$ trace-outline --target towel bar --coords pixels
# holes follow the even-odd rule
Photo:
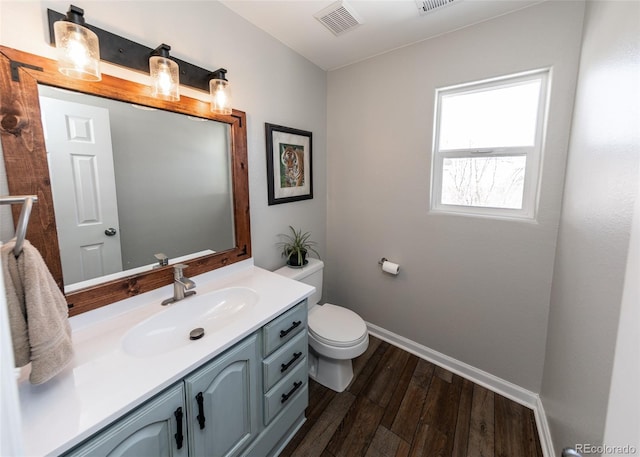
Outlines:
[[[38,197],[35,195],[26,195],[24,196],[10,196],[0,197],[0,204],[23,204],[23,205],[16,229],[16,240],[14,248],[14,254],[17,258],[22,251],[22,249],[26,235],[28,223],[33,203],[38,201]]]

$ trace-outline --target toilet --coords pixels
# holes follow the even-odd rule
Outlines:
[[[308,263],[302,268],[293,268],[286,266],[274,271],[278,274],[314,286],[317,290],[308,300],[309,375],[313,379],[319,383],[337,392],[344,391],[353,378],[352,359],[359,356],[365,352],[369,344],[369,340],[366,323],[358,314],[346,308],[327,303],[322,305],[318,304],[322,295],[323,273],[324,264],[321,260],[308,258]]]

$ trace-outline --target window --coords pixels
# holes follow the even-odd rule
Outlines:
[[[431,211],[475,214],[508,217],[534,218],[535,214],[545,118],[548,71],[537,71],[493,80],[438,89],[436,93],[436,103],[431,194]]]

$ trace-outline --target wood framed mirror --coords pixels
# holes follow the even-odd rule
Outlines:
[[[53,195],[42,121],[38,85],[40,84],[170,112],[183,114],[193,118],[213,120],[229,126],[229,164],[233,234],[232,247],[183,262],[189,266],[188,275],[193,276],[251,258],[251,250],[247,155],[246,114],[234,109],[231,115],[220,115],[212,113],[207,102],[184,96],[177,103],[151,98],[148,86],[103,74],[101,82],[85,82],[68,78],[57,71],[57,63],[52,60],[6,47],[0,45],[0,136],[10,195],[38,195],[38,201],[33,208],[27,231],[27,238],[40,252],[59,287],[64,290],[64,281]],[[151,260],[146,271],[103,282],[65,294],[71,315],[75,315],[173,283],[173,269],[171,265],[153,268]],[[12,209],[15,224],[19,216],[20,207],[15,205]]]

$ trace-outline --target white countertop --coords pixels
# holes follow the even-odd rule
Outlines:
[[[63,453],[126,413],[184,377],[196,368],[219,354],[313,293],[314,288],[254,266],[251,259],[191,278],[197,283],[197,296],[228,287],[246,287],[254,290],[261,298],[249,313],[220,330],[181,348],[155,356],[143,357],[132,356],[123,351],[121,339],[128,330],[141,321],[168,308],[160,305],[161,300],[173,296],[173,285],[168,286],[70,318],[75,352],[74,360],[57,376],[43,385],[35,386],[28,382],[29,367],[22,368],[18,386],[24,445],[26,456],[53,456]],[[189,306],[189,298],[169,306]]]

